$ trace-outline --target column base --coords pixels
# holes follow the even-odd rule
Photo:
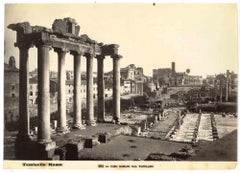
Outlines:
[[[30,154],[32,153],[29,147],[33,142],[31,137],[28,135],[21,135],[19,133],[15,141],[15,156],[17,160],[28,160],[30,158]]]
[[[98,117],[97,122],[102,123],[106,122],[107,121],[103,118],[99,118]]]
[[[71,132],[70,131],[68,127],[57,127],[56,130],[57,134],[58,133],[66,134]]]
[[[116,124],[120,124],[121,123],[119,118],[118,117],[114,117],[113,119],[113,123]]]
[[[86,124],[90,126],[96,126],[97,125],[95,121],[96,120],[86,120]]]
[[[33,154],[35,151],[35,158],[33,159],[44,160],[51,160],[54,155],[54,152],[56,148],[56,142],[53,141],[45,143],[39,142],[41,143],[37,142],[35,145]]]
[[[26,134],[28,135],[23,135],[18,133],[17,136],[16,140],[21,141],[32,141],[32,139],[31,135]]]
[[[16,140],[15,143],[15,156],[17,160],[51,160],[54,154],[55,149],[56,147],[56,143],[52,141],[47,143],[34,141],[26,141]]]
[[[74,129],[86,129],[86,127],[82,124],[78,123],[76,124],[75,124],[71,127]]]

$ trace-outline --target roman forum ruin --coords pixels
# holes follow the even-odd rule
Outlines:
[[[49,51],[54,50],[58,55],[58,111],[59,115],[57,132],[66,133],[68,130],[67,126],[65,88],[65,64],[66,60],[65,55],[69,53],[73,55],[74,61],[74,123],[73,128],[84,129],[85,127],[82,122],[81,107],[81,59],[83,55],[86,59],[87,68],[87,100],[86,104],[87,110],[86,124],[92,126],[96,125],[94,118],[93,85],[93,58],[97,58],[98,90],[98,109],[97,122],[105,122],[104,95],[104,60],[105,56],[110,56],[113,60],[113,100],[114,106],[113,118],[116,123],[119,123],[120,117],[120,68],[119,61],[122,56],[118,54],[118,45],[114,44],[106,45],[102,43],[98,43],[94,40],[90,39],[87,35],[79,35],[80,30],[80,26],[76,23],[75,19],[69,18],[65,18],[63,19],[56,19],[53,23],[51,29],[40,26],[32,26],[27,22],[11,24],[7,27],[17,32],[17,38],[15,46],[19,48],[20,66],[20,84],[19,109],[20,123],[18,135],[15,144],[15,154],[17,159],[28,159],[32,157],[31,151],[39,153],[35,158],[43,157],[48,158],[56,146],[55,142],[51,140],[50,123],[50,105],[49,82]],[[28,94],[29,96],[29,59],[28,50],[34,46],[37,48],[38,68],[38,87],[39,91],[38,108],[38,132],[37,141],[33,142],[30,136],[29,105]]]

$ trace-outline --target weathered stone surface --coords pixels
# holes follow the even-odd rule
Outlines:
[[[58,155],[53,155],[52,159],[50,160],[60,160],[60,156]]]
[[[118,54],[118,51],[119,45],[115,44],[109,44],[111,45],[106,45],[102,46],[102,54],[106,56],[107,55],[114,56]]]
[[[64,34],[67,33],[67,27],[65,22],[61,19],[57,19],[53,22],[52,27],[53,32]]]
[[[66,154],[67,150],[66,147],[62,147],[60,148],[56,148],[55,152],[54,153],[55,155],[59,155],[59,159],[62,160],[66,160]]]
[[[82,149],[84,148],[84,144],[83,142],[80,142],[76,143],[69,143],[64,146],[65,147],[67,152],[66,153],[66,160],[77,160],[78,158],[78,152]]]
[[[33,142],[31,141],[24,141],[16,140],[15,143],[15,155],[16,159],[21,160],[27,160],[32,158],[31,153],[32,155],[32,150]]]
[[[91,39],[88,35],[84,34],[80,36],[81,40],[88,43],[93,44],[97,43],[96,42],[96,41]]]
[[[22,22],[24,23],[20,23],[12,24],[8,25],[8,28],[19,32],[23,32],[24,34],[29,33],[33,32],[32,31],[32,28],[29,23],[30,22]]]
[[[35,159],[40,160],[48,160],[52,159],[53,156],[56,148],[56,143],[54,142],[51,142],[47,143],[36,143],[36,145],[34,145],[34,148],[33,153],[37,154],[35,155]]]
[[[87,148],[92,148],[93,144],[93,141],[90,137],[89,139],[85,139],[85,142],[84,147]]]
[[[75,28],[75,35],[78,36],[79,36],[80,30],[80,26],[78,24]]]
[[[102,143],[107,143],[108,141],[108,136],[105,134],[99,134],[98,139],[99,142]]]
[[[74,36],[78,36],[80,31],[80,26],[76,23],[75,19],[69,18],[65,18],[63,19],[57,19],[53,22],[52,27],[53,32],[58,33],[69,36],[74,35]]]

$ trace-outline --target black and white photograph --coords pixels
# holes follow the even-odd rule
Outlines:
[[[162,3],[158,2],[132,3],[100,3],[96,2],[84,3],[4,3],[4,41],[3,104],[3,163],[4,169],[59,169],[134,170],[148,170],[171,169],[174,162],[176,169],[235,169],[237,162],[238,88],[238,3]]]

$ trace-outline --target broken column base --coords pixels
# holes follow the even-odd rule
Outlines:
[[[71,127],[74,129],[86,129],[86,127],[82,124],[81,124],[77,123],[79,124],[75,124]]]
[[[57,127],[56,132],[59,133],[65,134],[70,133],[70,129],[69,131],[68,127]]]
[[[90,126],[96,126],[97,125],[95,121],[96,120],[86,120],[86,124]]]
[[[82,142],[77,142],[69,143],[65,145],[64,145],[63,149],[64,147],[66,151],[65,150],[66,154],[65,152],[65,158],[61,160],[78,160],[78,152],[84,148],[84,141],[80,141]]]
[[[97,122],[102,123],[106,122],[104,118],[99,118],[98,117]]]
[[[55,142],[41,143],[34,141],[24,141],[16,140],[15,145],[15,156],[17,160],[52,160],[53,155],[54,157],[54,152],[56,147],[56,143]]]
[[[113,120],[113,124],[117,124],[120,125],[121,123],[120,118],[116,117],[114,117]]]

